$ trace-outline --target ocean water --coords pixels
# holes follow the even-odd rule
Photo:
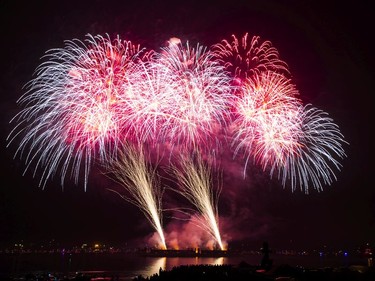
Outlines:
[[[21,278],[30,273],[37,275],[48,273],[58,276],[73,276],[78,272],[88,275],[95,276],[115,277],[118,280],[128,281],[137,276],[141,275],[147,277],[159,272],[159,269],[168,270],[181,265],[198,265],[202,264],[213,265],[221,265],[228,264],[236,266],[243,262],[253,265],[259,265],[262,255],[249,255],[222,257],[145,257],[132,254],[120,253],[98,253],[84,254],[0,254],[0,279],[5,279],[5,277]],[[367,259],[351,256],[333,256],[329,257],[309,256],[270,255],[274,266],[285,264],[310,268],[335,267],[344,267],[352,265],[367,265]]]

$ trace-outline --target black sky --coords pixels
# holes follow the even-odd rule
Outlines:
[[[63,192],[58,180],[50,182],[43,191],[29,173],[22,177],[24,165],[19,159],[12,160],[15,147],[6,148],[6,137],[12,127],[7,123],[19,109],[15,102],[23,92],[23,85],[30,80],[45,50],[63,46],[63,41],[75,38],[84,39],[86,34],[107,34],[139,43],[143,46],[156,49],[172,36],[209,46],[233,34],[241,36],[246,32],[271,41],[278,50],[281,58],[288,63],[295,83],[301,94],[302,100],[328,112],[338,125],[350,145],[346,147],[347,157],[343,162],[343,168],[336,182],[319,193],[313,191],[309,196],[284,188],[255,170],[252,179],[236,178],[241,165],[235,164],[225,167],[223,192],[220,201],[223,230],[231,233],[229,240],[269,241],[280,247],[317,247],[325,244],[337,247],[351,247],[369,242],[375,245],[375,198],[373,178],[373,142],[370,137],[373,133],[373,83],[374,79],[372,47],[373,21],[370,5],[367,1],[348,1],[344,2],[328,1],[150,1],[7,1],[0,1],[1,58],[0,95],[1,133],[0,242],[3,246],[18,241],[40,241],[54,239],[64,242],[104,241],[118,243],[150,235],[152,231],[140,210],[105,190],[111,183],[94,172],[90,179],[90,184],[86,193],[82,186],[66,185]],[[166,229],[172,229],[173,222],[166,218]]]

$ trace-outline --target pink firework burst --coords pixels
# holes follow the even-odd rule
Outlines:
[[[154,79],[153,83],[156,83],[159,97],[158,108],[158,116],[162,118],[160,130],[161,134],[161,139],[168,142],[173,146],[181,146],[185,148],[206,148],[217,141],[216,137],[216,133],[223,128],[228,119],[229,113],[228,109],[231,93],[230,78],[222,65],[213,57],[212,53],[208,51],[203,47],[199,45],[195,48],[191,48],[188,42],[184,45],[178,42],[173,41],[168,47],[162,48],[161,52],[155,54],[153,59],[151,68]]]
[[[284,163],[286,151],[294,150],[297,143],[300,125],[300,117],[299,110],[301,102],[297,97],[298,93],[295,87],[290,81],[282,75],[274,72],[268,71],[258,75],[254,75],[246,80],[246,84],[241,88],[240,95],[235,103],[234,121],[232,125],[233,141],[232,143],[235,148],[235,156],[241,151],[245,151],[246,159],[246,165],[250,157],[251,157],[265,169],[269,166],[277,165],[277,163]]]
[[[120,97],[126,94],[132,86],[132,78],[134,74],[136,61],[140,59],[143,50],[128,41],[122,41],[117,37],[114,41],[107,37],[89,35],[85,43],[78,40],[67,41],[64,48],[49,50],[45,56],[46,61],[39,66],[36,71],[36,77],[27,84],[28,91],[17,101],[25,107],[12,121],[18,123],[8,138],[10,142],[19,135],[23,135],[17,152],[24,158],[27,165],[26,171],[33,163],[35,167],[34,174],[40,169],[42,170],[40,185],[45,186],[46,181],[56,173],[60,172],[62,186],[66,175],[70,169],[76,183],[83,168],[85,176],[85,188],[92,161],[98,155],[101,162],[110,154],[116,152],[119,143],[123,137],[123,125],[127,106]]]
[[[246,157],[245,168],[250,158],[262,166],[263,170],[268,170],[271,177],[276,174],[284,186],[290,184],[293,191],[298,186],[307,193],[311,186],[317,190],[322,190],[322,183],[330,185],[335,177],[335,170],[340,170],[341,165],[335,157],[344,158],[345,154],[343,147],[345,141],[338,127],[326,113],[310,106],[304,107],[298,97],[298,91],[291,81],[280,74],[268,71],[247,79],[235,106],[235,119],[232,127],[233,137],[232,143],[236,155],[241,151]]]
[[[271,42],[267,40],[262,42],[259,36],[254,36],[249,38],[248,33],[246,33],[240,40],[233,34],[231,40],[223,40],[219,43],[212,46],[213,53],[231,74],[236,85],[240,85],[247,80],[245,78],[250,78],[254,75],[258,75],[262,72],[267,71],[272,71],[282,73],[287,76],[289,72],[287,64],[279,58],[279,53],[277,49],[273,47]]]

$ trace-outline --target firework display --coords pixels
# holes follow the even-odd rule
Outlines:
[[[272,177],[277,177],[283,186],[290,186],[293,191],[298,187],[307,194],[311,187],[319,191],[336,179],[335,173],[342,168],[339,160],[346,157],[343,146],[346,142],[338,127],[326,113],[310,105],[304,105],[287,65],[279,56],[277,49],[268,41],[261,41],[259,36],[250,37],[246,33],[240,40],[235,36],[207,48],[199,44],[194,47],[176,38],[171,38],[166,47],[148,51],[131,42],[115,38],[88,35],[86,41],[75,40],[67,41],[64,48],[51,50],[46,53],[44,62],[36,69],[35,76],[26,86],[28,91],[17,101],[24,108],[10,121],[16,125],[7,138],[8,145],[17,142],[18,146],[15,154],[26,162],[25,174],[31,168],[43,187],[56,175],[60,176],[61,186],[69,174],[77,184],[82,173],[86,190],[91,167],[96,163],[112,174],[114,179],[128,192],[127,196],[116,191],[120,196],[140,208],[160,237],[160,248],[166,249],[167,243],[163,234],[161,200],[162,194],[156,171],[150,168],[144,147],[163,153],[168,151],[169,163],[180,193],[194,205],[203,219],[202,225],[213,238],[220,249],[224,249],[219,230],[217,200],[213,196],[210,165],[202,155],[213,157],[222,149],[230,149],[234,158],[244,158],[244,175],[249,164],[258,165]]]

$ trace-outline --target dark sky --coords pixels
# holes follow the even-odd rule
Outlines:
[[[22,177],[24,163],[18,159],[12,159],[15,147],[6,148],[6,138],[12,127],[7,123],[18,110],[16,101],[23,93],[23,85],[30,80],[45,50],[63,46],[63,41],[75,38],[83,40],[86,34],[116,35],[156,50],[172,36],[209,46],[233,34],[240,36],[246,32],[272,42],[288,65],[304,103],[310,103],[330,114],[350,145],[345,147],[348,157],[342,162],[343,168],[336,182],[319,193],[313,191],[308,195],[286,189],[255,169],[251,178],[244,179],[237,177],[242,166],[236,163],[224,167],[224,183],[219,205],[223,234],[229,242],[243,240],[257,243],[266,239],[276,247],[312,248],[327,245],[338,247],[353,247],[369,242],[375,245],[375,199],[372,164],[373,150],[369,148],[374,123],[370,115],[373,110],[373,77],[372,27],[373,16],[368,1],[342,1],[339,5],[329,1],[173,1],[13,1],[0,1],[1,59],[0,92],[1,96],[0,113],[1,127],[0,244],[7,245],[21,240],[35,242],[55,239],[64,243],[102,241],[109,243],[123,243],[152,235],[152,229],[139,209],[117,197],[106,189],[111,186],[111,182],[93,171],[87,191],[68,182],[63,191],[58,180],[49,182],[45,190],[41,189],[29,173]],[[164,220],[166,232],[172,231],[176,225],[168,216]],[[174,197],[168,193],[165,198]]]

